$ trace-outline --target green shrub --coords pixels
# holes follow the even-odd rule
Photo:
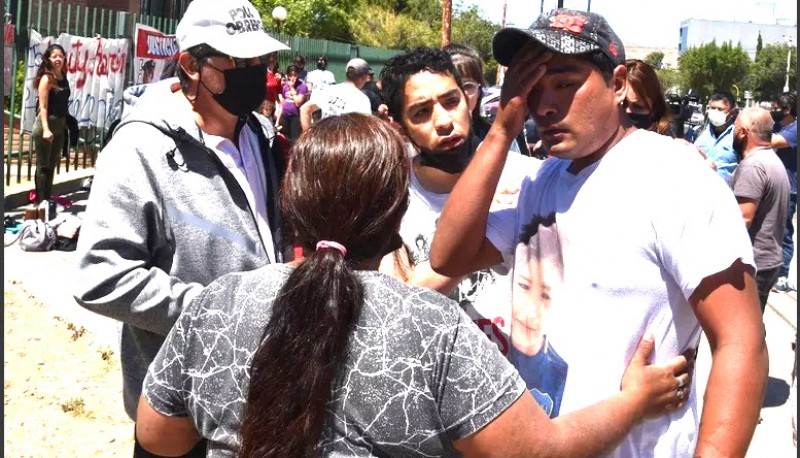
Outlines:
[[[16,67],[16,74],[14,79],[15,89],[14,112],[18,117],[21,113],[21,109],[23,94],[23,87],[25,79],[25,64],[23,60],[18,60]],[[4,97],[4,111],[10,111],[11,98],[10,95]]]

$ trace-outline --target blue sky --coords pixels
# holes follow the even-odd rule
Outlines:
[[[777,16],[781,24],[797,24],[797,6],[794,0],[599,0],[591,0],[591,10],[603,15],[621,38],[624,43],[631,45],[677,47],[681,21],[691,18],[775,24]],[[507,0],[508,5],[505,25],[523,27],[530,25],[540,13],[541,0]],[[454,0],[454,4],[464,6],[477,5],[484,17],[498,24],[501,23],[504,0]],[[582,10],[586,10],[589,0],[564,0],[564,7]],[[548,11],[556,7],[558,0],[544,0],[544,12]]]

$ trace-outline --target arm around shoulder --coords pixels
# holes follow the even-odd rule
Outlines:
[[[485,237],[489,213],[508,153],[508,146],[513,138],[505,135],[493,126],[463,174],[458,180],[443,209],[431,247],[430,262],[433,271],[449,277],[458,277],[496,264],[502,261],[500,251]]]

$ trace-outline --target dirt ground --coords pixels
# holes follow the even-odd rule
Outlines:
[[[133,422],[124,414],[121,398],[121,378],[117,348],[99,348],[82,327],[76,328],[73,324],[49,315],[47,309],[17,283],[6,281],[4,291],[4,457],[131,457],[133,448]]]

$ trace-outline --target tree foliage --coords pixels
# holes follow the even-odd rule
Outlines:
[[[407,14],[397,13],[395,9],[381,6],[371,6],[362,9],[350,19],[350,24],[355,42],[372,46],[397,49],[407,49],[419,46],[432,46],[438,44],[440,37],[439,27],[431,27],[425,22],[415,20]]]
[[[797,48],[784,44],[771,44],[763,47],[752,64],[747,80],[746,87],[752,91],[756,100],[768,101],[773,99],[783,92],[786,76],[786,67],[788,55],[791,49],[792,58],[790,62],[789,83],[790,90],[794,90],[796,86],[797,64]]]
[[[759,31],[757,39],[756,52],[756,58],[758,58],[759,53],[762,51],[763,47],[763,40],[760,31]]]
[[[481,57],[484,63],[484,76],[488,84],[495,84],[497,73],[497,62],[494,60],[492,52],[492,39],[494,35],[500,28],[500,26],[480,17],[477,7],[473,6],[472,8],[458,12],[453,19],[452,24],[452,42],[468,46],[474,48]]]
[[[355,41],[371,46],[404,49],[420,46],[438,47],[441,43],[441,5],[440,1],[420,0],[367,0],[365,4],[351,19],[350,23]],[[474,6],[464,9],[456,7],[451,25],[451,42],[472,47],[477,50],[484,62],[484,72],[489,84],[494,84],[498,65],[492,56],[491,41],[494,34],[500,27],[480,16],[478,8]]]
[[[735,47],[729,42],[718,45],[713,41],[702,46],[690,49],[679,58],[679,68],[682,76],[683,86],[686,90],[693,89],[703,99],[718,91],[727,91],[735,94],[739,92],[734,88],[742,88],[750,67],[750,58],[739,43]]]
[[[661,69],[663,64],[664,53],[660,51],[655,51],[650,53],[645,57],[644,61],[652,67],[657,70]]]
[[[280,32],[287,34],[297,36],[348,42],[354,40],[349,23],[349,19],[354,13],[364,0],[253,0],[252,2],[259,11],[268,30],[273,31],[278,30],[278,24],[272,17],[272,10],[277,6],[283,6],[288,12],[286,20],[280,25]]]
[[[664,68],[662,69],[656,70],[662,89],[667,93],[675,92],[680,93],[682,88],[681,85],[681,76],[678,70],[673,68]]]

